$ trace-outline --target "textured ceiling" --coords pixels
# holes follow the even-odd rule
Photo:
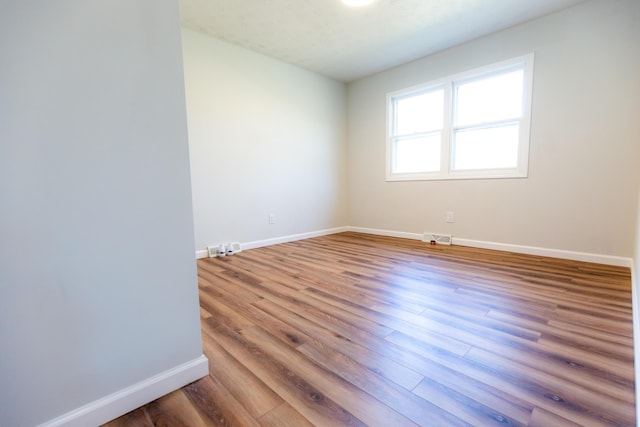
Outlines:
[[[354,80],[496,31],[542,16],[578,3],[585,0],[377,0],[370,6],[359,8],[347,7],[338,0],[181,0],[182,25],[187,27],[284,61],[345,82]]]

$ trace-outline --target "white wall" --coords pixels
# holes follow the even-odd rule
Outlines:
[[[183,38],[195,225],[197,250],[203,250],[209,245],[233,241],[246,243],[323,230],[348,225],[346,191],[346,87],[341,83],[190,30],[183,30]],[[268,214],[276,214],[276,224],[268,224]]]
[[[636,379],[640,378],[640,294],[640,280],[638,276],[640,273],[640,187],[639,185],[638,204],[636,214],[635,245],[633,263],[631,270],[632,274],[633,317],[634,329],[635,369],[635,373]],[[640,388],[636,381],[636,419],[640,420]],[[640,157],[637,162],[640,163]]]
[[[634,290],[638,290],[638,286],[640,285],[640,281],[638,279],[638,274],[640,274],[640,192],[639,190],[638,200],[638,204],[636,212],[636,226],[635,239],[634,262]],[[637,311],[640,320],[640,306],[637,306]],[[640,157],[638,161],[640,164]],[[640,341],[637,343],[640,344]],[[640,324],[637,325],[640,326]]]
[[[13,427],[31,426],[48,421],[189,362],[202,358],[193,245],[193,231],[187,134],[178,7],[177,1],[129,0],[44,1],[28,0],[0,3],[0,217],[0,425]],[[83,418],[82,425],[97,424],[99,418]]]
[[[635,0],[593,0],[549,16],[468,43],[350,84],[348,90],[349,179],[351,226],[416,233],[429,232],[452,233],[454,237],[630,258],[633,254],[637,185],[640,180],[638,161],[640,150],[640,56],[638,48],[640,37],[640,3]],[[440,77],[524,54],[535,51],[535,68],[529,178],[523,179],[411,182],[385,182],[385,93]],[[456,224],[445,224],[445,211],[455,211]]]

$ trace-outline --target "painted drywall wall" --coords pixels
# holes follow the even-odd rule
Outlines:
[[[633,254],[635,211],[640,170],[637,164],[640,151],[640,121],[636,119],[640,106],[640,55],[637,43],[640,38],[640,3],[634,0],[593,0],[560,12],[465,44],[361,80],[348,85],[349,192],[351,226],[416,233],[429,232],[450,233],[459,238],[615,256],[630,258]],[[385,93],[531,52],[535,52],[535,65],[529,176],[525,179],[401,182],[385,182]],[[455,211],[456,222],[450,225],[445,222],[445,211]]]
[[[636,212],[636,229],[635,238],[634,263],[634,268],[635,272],[634,279],[634,283],[637,287],[640,283],[637,275],[640,274],[640,192],[639,190],[638,200],[638,204]],[[637,162],[640,163],[640,157]],[[638,310],[639,315],[640,314],[640,310]]]
[[[640,274],[640,187],[639,185],[638,204],[636,214],[635,247],[632,270],[632,275],[633,316],[634,338],[635,374],[636,379],[640,378],[640,353],[640,297],[639,292],[640,280],[637,275]],[[636,384],[636,419],[640,420],[640,387]],[[640,157],[637,162],[640,163]]]
[[[193,31],[184,29],[183,38],[196,243],[196,251],[211,245],[235,241],[245,243],[322,230],[348,225],[346,191],[346,87],[341,83]],[[269,224],[269,214],[275,215],[275,224]]]
[[[196,281],[186,117],[178,1],[129,0],[43,1],[0,2],[0,250],[0,426],[36,426],[202,356]]]

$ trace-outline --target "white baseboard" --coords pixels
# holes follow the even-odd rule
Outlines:
[[[338,227],[329,229],[286,236],[244,243],[240,246],[244,249],[252,249],[267,246],[300,240],[343,232],[349,231],[349,227]]]
[[[633,261],[629,258],[606,255],[555,249],[529,246],[464,239],[453,237],[453,244],[457,245],[496,250],[548,257],[595,263],[617,266],[626,267],[630,268]]]
[[[596,263],[631,268],[633,259],[623,257],[555,249],[512,244],[459,238],[454,236],[451,243],[456,245],[504,251],[540,256]],[[424,234],[350,226],[329,229],[274,238],[240,244],[243,249],[251,249],[331,234],[349,231],[375,235],[403,238],[421,241]],[[207,250],[196,251],[196,259],[208,257]]]
[[[63,415],[44,423],[39,427],[67,427],[98,426],[112,420],[190,383],[208,375],[208,359],[203,355],[197,358],[156,375]]]
[[[346,226],[298,234],[279,237],[256,241],[241,243],[242,250],[254,249],[261,247],[284,243],[316,237],[349,231],[350,227]],[[195,253],[197,259],[208,257],[208,250],[200,250]]]
[[[598,254],[571,251],[538,247],[475,240],[459,238],[454,236],[452,240],[452,244],[456,245],[496,250],[548,257],[565,259],[626,267],[630,268],[633,261],[629,258]],[[357,227],[349,227],[350,231],[378,235],[411,239],[416,240],[422,240],[422,233],[416,233],[400,232],[385,230]]]
[[[208,250],[206,249],[204,250],[202,250],[196,251],[195,256],[196,254],[196,259],[199,259],[208,257]]]

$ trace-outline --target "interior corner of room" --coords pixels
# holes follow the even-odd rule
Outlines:
[[[593,259],[629,265],[633,255],[638,175],[637,126],[632,118],[637,104],[637,56],[633,51],[634,30],[625,20],[625,3],[610,4],[591,1],[540,19],[501,31],[374,75],[344,84],[183,27],[183,44],[189,127],[192,184],[197,252],[215,244],[236,241],[249,246],[341,227],[419,236],[426,231],[450,234],[460,242],[504,244],[513,250],[535,248],[559,256],[593,255]],[[532,52],[536,54],[530,137],[529,174],[523,179],[393,182],[385,181],[386,94],[424,81]],[[446,212],[455,212],[455,222],[445,221]],[[594,23],[596,14],[608,17]]]
[[[238,242],[242,250],[349,230],[420,240],[426,232],[448,234],[458,244],[619,265],[631,268],[636,358],[639,354],[640,301],[638,295],[640,264],[640,58],[640,8],[635,0],[589,0],[554,13],[355,80],[340,81],[181,26],[177,2],[117,1],[114,8],[94,0],[81,3],[28,1],[0,7],[0,196],[0,424],[65,426],[103,423],[208,373],[202,350],[195,255],[203,258],[208,247]],[[391,182],[386,179],[387,94],[422,82],[535,52],[528,173],[527,178]]]

